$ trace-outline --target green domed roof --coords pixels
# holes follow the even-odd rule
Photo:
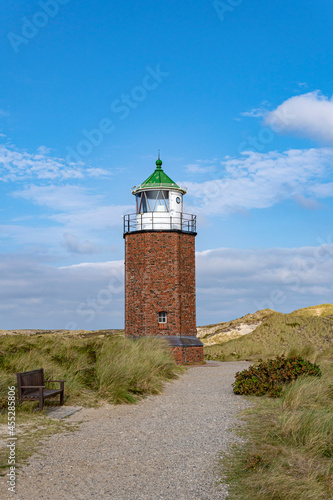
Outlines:
[[[154,172],[140,185],[135,188],[135,191],[140,190],[147,188],[156,188],[163,187],[170,188],[181,189],[171,178],[166,175],[162,169],[162,162],[159,158],[156,162],[156,168]]]

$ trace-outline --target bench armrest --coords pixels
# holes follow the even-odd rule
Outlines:
[[[44,380],[44,383],[59,383],[60,387],[60,389],[58,390],[62,391],[63,394],[64,390],[64,385],[65,381],[63,380]]]
[[[21,389],[34,389],[45,388],[45,386],[21,386]]]

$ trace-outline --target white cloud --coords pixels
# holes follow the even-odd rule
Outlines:
[[[63,245],[70,253],[81,254],[93,254],[99,252],[99,248],[92,242],[88,240],[82,241],[79,240],[76,235],[69,233],[64,233],[63,238]]]
[[[110,171],[100,168],[84,168],[84,163],[82,162],[75,164],[67,164],[64,158],[55,157],[50,154],[50,149],[45,146],[40,146],[35,154],[20,150],[14,146],[1,144],[0,147],[0,181],[7,182],[34,180],[62,181],[72,179],[82,179],[85,177],[106,177],[111,175]]]
[[[249,111],[242,112],[241,115],[242,116],[247,117],[251,117],[256,118],[264,116],[267,111],[265,108],[254,108]]]
[[[0,145],[0,180],[5,182],[12,181],[17,181],[31,179],[47,180],[64,179],[76,179],[84,177],[81,166],[68,166],[62,158],[53,157],[48,155],[48,151],[43,145],[38,149],[36,153],[29,153],[18,149],[13,146],[4,145]]]
[[[303,88],[307,88],[310,86],[305,82],[299,82],[298,85],[299,87],[305,89]]]
[[[122,215],[126,213],[133,212],[133,206],[113,205],[101,205],[91,209],[87,208],[79,211],[69,211],[49,216],[52,220],[62,224],[66,227],[83,228],[87,230],[91,229],[95,231],[122,225]]]
[[[91,190],[80,186],[65,185],[59,186],[52,184],[48,186],[31,185],[12,193],[15,198],[25,199],[42,208],[39,212],[38,217],[28,220],[27,224],[31,221],[31,225],[7,224],[0,226],[2,242],[10,239],[17,244],[32,245],[41,245],[49,251],[63,252],[64,249],[72,254],[89,254],[113,251],[109,241],[111,236],[110,229],[114,228],[121,236],[122,214],[133,211],[133,206],[121,205],[105,205],[103,196],[91,194]],[[104,244],[108,240],[108,247]]]
[[[283,312],[290,312],[298,308],[324,303],[332,302],[333,290],[333,284],[331,278],[333,271],[333,247],[332,240],[329,236],[316,247],[292,248],[248,249],[244,250],[223,248],[201,252],[197,252],[197,289],[198,323],[207,324],[236,318],[263,308],[269,308]]]
[[[269,106],[269,102],[266,100],[264,100],[259,107],[253,108],[251,110],[240,113],[242,117],[250,117],[255,118],[262,117],[267,114],[267,106]]]
[[[15,181],[15,189],[8,195],[18,199],[26,200],[41,208],[29,219],[25,209],[24,217],[20,216],[10,220],[10,213],[8,223],[1,226],[2,233],[0,242],[5,249],[12,240],[16,245],[33,246],[38,246],[41,252],[64,253],[64,249],[71,254],[87,254],[109,252],[112,245],[108,242],[107,246],[101,242],[106,240],[104,230],[117,226],[121,234],[122,214],[133,210],[132,206],[116,206],[105,203],[103,196],[94,194],[93,190],[79,185],[72,185],[78,180],[88,179],[92,177],[98,178],[110,176],[110,172],[101,168],[84,168],[83,164],[73,165],[67,165],[63,159],[54,157],[50,154],[50,150],[44,146],[40,146],[35,154],[22,151],[10,145],[0,145],[0,181]],[[17,181],[24,181],[24,187],[19,190],[17,186]]]
[[[117,261],[59,268],[38,262],[30,257],[7,256],[3,255],[0,264],[0,329],[26,328],[59,329],[67,328],[80,329],[123,328],[123,261]]]
[[[244,152],[240,158],[228,158],[221,162],[221,173],[218,179],[215,174],[203,183],[187,182],[189,197],[194,203],[194,209],[205,215],[216,215],[259,208],[266,208],[287,199],[307,200],[308,208],[314,208],[316,204],[313,199],[333,196],[333,184],[330,180],[333,172],[333,149],[327,148],[299,150],[291,150],[281,153],[274,151],[268,153]]]
[[[112,226],[118,226],[122,224],[122,215],[134,209],[131,205],[103,205],[103,196],[97,195],[92,195],[89,190],[80,186],[74,186],[70,185],[60,186],[53,185],[47,186],[40,186],[32,185],[22,190],[13,192],[13,196],[25,199],[31,201],[35,204],[52,210],[56,212],[50,215],[44,216],[68,228],[75,228],[83,226],[88,230],[93,228],[93,230],[106,228]]]
[[[318,90],[316,91],[292,97],[288,99],[280,105],[273,111],[268,113],[265,117],[265,124],[269,126],[276,132],[289,133],[294,134],[324,143],[333,144],[333,99],[323,95]]]
[[[207,324],[236,318],[263,308],[269,308],[288,313],[299,308],[322,303],[332,302],[333,290],[333,240],[328,236],[322,241],[318,240],[318,246],[299,248],[241,249],[220,248],[196,253],[197,273],[197,312],[198,324]],[[0,264],[0,329],[29,328],[59,329],[69,327],[77,329],[122,328],[124,311],[124,289],[123,276],[124,264],[122,260],[103,262],[82,263],[58,268],[30,256],[3,255]]]
[[[99,168],[87,168],[86,171],[87,175],[93,177],[109,177],[111,174],[111,172],[106,170],[107,169]]]
[[[51,152],[51,148],[49,148],[45,146],[41,146],[39,147],[38,147],[37,151],[39,155],[47,155]]]
[[[218,163],[218,158],[213,158],[215,159],[208,159],[204,160],[200,159],[196,159],[194,163],[185,165],[186,170],[190,173],[198,174],[202,174],[211,173],[215,171],[216,171],[216,167]]]
[[[43,206],[56,211],[65,211],[78,210],[92,207],[97,205],[101,201],[101,196],[98,196],[89,194],[89,190],[79,186],[67,185],[58,186],[53,184],[45,186],[40,186],[32,184],[22,190],[14,191],[11,195],[17,198],[22,198],[31,201],[36,205]]]
[[[196,164],[189,164],[185,167],[187,171],[191,173],[195,173],[204,174],[209,172],[213,172],[217,169],[213,166],[204,166],[194,163]]]
[[[108,272],[110,268],[114,269],[118,269],[118,272],[123,266],[124,262],[121,260],[117,261],[99,262],[85,262],[68,266],[64,266],[59,268],[60,269],[69,269],[76,270],[74,269],[84,268],[94,273],[96,269],[102,272]]]
[[[315,199],[307,198],[301,194],[297,194],[299,195],[295,195],[294,200],[302,207],[306,209],[313,210],[320,209],[318,208],[323,208],[323,204],[322,204]]]

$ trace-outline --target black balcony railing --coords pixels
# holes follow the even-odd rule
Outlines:
[[[151,230],[179,231],[189,233],[196,233],[196,215],[190,214],[179,213],[172,215],[168,212],[147,212],[149,213],[135,214],[128,214],[123,216],[124,231],[124,235],[136,231],[153,231]]]

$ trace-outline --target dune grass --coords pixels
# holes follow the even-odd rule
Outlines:
[[[326,304],[322,304],[308,307],[296,310],[292,313],[290,314],[295,314],[301,316],[301,315],[306,316],[326,316],[333,315],[333,304],[327,303]]]
[[[265,396],[260,398],[250,397],[248,398],[255,405],[245,412],[245,424],[239,432],[243,439],[242,445],[236,445],[229,456],[221,460],[221,473],[230,485],[230,499],[245,500],[261,499],[266,500],[328,500],[333,498],[333,350],[330,360],[323,360],[323,355],[318,353],[316,357],[322,359],[320,364],[323,374],[322,378],[312,377],[301,377],[285,388],[282,398],[270,399]]]
[[[230,484],[230,499],[245,500],[328,500],[333,499],[333,307],[330,303],[325,305],[302,309],[290,314],[272,312],[251,334],[216,345],[204,347],[205,358],[225,361],[236,360],[258,361],[280,356],[300,356],[319,365],[322,371],[322,377],[302,377],[284,387],[282,397],[275,399],[265,397],[247,397],[253,406],[243,416],[244,421],[238,431],[242,439],[241,444],[234,447],[227,456],[221,459],[221,480]]]
[[[16,373],[43,367],[46,379],[65,379],[65,404],[95,405],[100,399],[115,403],[134,403],[143,395],[160,393],[164,380],[175,378],[181,370],[175,363],[164,340],[159,338],[149,337],[144,337],[134,341],[122,336],[110,336],[103,338],[71,338],[54,335],[32,336],[20,336],[1,336],[0,353],[0,405],[3,409],[6,403],[7,386],[16,384]],[[25,403],[18,409],[23,411],[29,403]]]
[[[205,359],[212,359],[224,361],[239,360],[257,360],[260,358],[265,359],[284,354],[285,356],[292,350],[296,351],[301,355],[305,356],[309,353],[319,351],[323,352],[330,349],[333,345],[333,316],[314,316],[275,313],[268,316],[263,323],[252,332],[239,338],[216,345],[204,347]]]
[[[167,344],[163,339],[152,337],[144,337],[137,340],[131,340],[121,335],[82,338],[75,336],[66,336],[51,334],[29,336],[23,335],[6,335],[0,337],[0,423],[4,437],[8,437],[7,420],[7,395],[9,386],[16,386],[16,373],[43,367],[45,379],[57,380],[61,379],[65,380],[65,405],[95,406],[105,401],[112,403],[135,403],[145,395],[161,393],[164,382],[177,377],[184,369],[175,364]],[[38,402],[24,402],[16,407],[16,415],[18,454],[19,463],[25,460],[36,448],[43,438],[55,432],[70,430],[71,426],[65,422],[50,420],[45,413],[38,410]],[[0,455],[0,468],[8,467],[5,448]],[[52,398],[45,400],[45,407],[58,405],[59,399]]]

